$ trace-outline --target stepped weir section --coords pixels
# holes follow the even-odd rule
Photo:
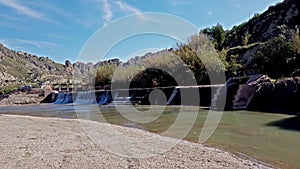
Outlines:
[[[204,85],[200,86],[178,86],[168,87],[146,88],[128,89],[106,90],[83,91],[61,92],[52,92],[47,96],[44,99],[41,103],[64,104],[88,104],[111,105],[120,105],[135,104],[148,105],[152,104],[159,105],[178,105],[195,106],[210,107],[212,98],[217,97],[213,92],[225,86],[223,85]],[[183,92],[185,95],[184,99],[182,99]],[[194,95],[197,91],[200,95]],[[161,91],[159,92],[152,92],[157,90]],[[200,96],[200,98],[193,98],[197,96]]]

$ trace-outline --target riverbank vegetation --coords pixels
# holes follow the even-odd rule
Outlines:
[[[198,85],[209,84],[209,80],[208,69],[211,74],[218,75],[225,72],[227,79],[234,76],[241,76],[253,73],[258,73],[265,74],[272,78],[276,79],[282,77],[289,77],[294,73],[300,70],[300,46],[299,29],[294,30],[290,30],[290,39],[289,39],[283,35],[279,35],[264,42],[257,42],[249,44],[245,42],[243,46],[230,47],[224,44],[226,38],[232,36],[230,31],[225,31],[221,25],[219,24],[216,26],[202,30],[199,35],[191,36],[187,44],[177,44],[177,48],[162,51],[155,53],[148,54],[149,56],[139,60],[139,62],[132,64],[118,66],[114,65],[106,65],[98,68],[96,72],[96,84],[109,84],[113,81],[117,83],[123,82],[127,82],[131,80],[138,80],[135,77],[137,73],[149,68],[156,68],[166,70],[165,72],[171,75],[177,75],[184,74],[183,68],[190,71],[193,75]],[[161,83],[158,76],[149,75],[150,70],[146,76],[153,76],[153,83]],[[247,34],[245,38],[250,38]]]
[[[225,73],[227,80],[231,77],[252,75],[259,73],[268,75],[271,78],[277,79],[281,77],[299,76],[300,68],[300,42],[299,33],[300,23],[299,12],[300,6],[297,0],[289,0],[272,6],[262,14],[256,14],[248,21],[227,30],[219,23],[211,27],[203,28],[199,33],[189,37],[186,43],[174,44],[173,48],[167,49],[153,53],[148,53],[143,56],[139,56],[130,59],[124,63],[118,59],[112,59],[108,61],[100,61],[97,63],[87,63],[77,62],[72,64],[70,61],[66,61],[64,65],[56,63],[46,57],[40,57],[22,52],[12,51],[0,44],[0,90],[4,93],[8,93],[10,89],[4,89],[3,86],[18,82],[31,83],[41,86],[45,85],[66,84],[84,84],[91,83],[97,86],[102,86],[109,85],[113,83],[122,84],[126,84],[131,82],[137,85],[136,81],[144,81],[137,78],[145,78],[145,82],[139,84],[142,86],[154,86],[168,85],[162,79],[166,78],[172,83],[172,79],[167,78],[167,74],[171,77],[176,77],[177,84],[190,84],[183,79],[187,76],[193,77],[194,84],[203,85],[210,84],[209,73],[218,76]],[[157,72],[153,68],[163,70],[162,77],[156,76]],[[145,76],[154,77],[150,81]]]
[[[248,21],[227,30],[219,23],[211,27],[203,28],[198,34],[191,36],[187,42],[183,44],[177,44],[175,47],[154,53],[149,53],[144,56],[133,58],[134,62],[127,61],[122,67],[122,75],[128,79],[134,79],[135,73],[150,67],[162,67],[169,70],[174,70],[170,74],[174,73],[179,74],[183,71],[178,68],[183,67],[188,68],[195,78],[197,85],[210,84],[208,72],[212,73],[217,76],[221,73],[225,73],[227,79],[236,76],[246,76],[260,73],[265,74],[271,78],[276,79],[283,77],[299,76],[300,68],[300,39],[299,35],[300,21],[299,15],[296,11],[300,9],[299,3],[294,0],[289,0],[269,7],[264,13],[256,14]],[[109,69],[105,70],[100,67],[96,75],[97,83],[101,84],[107,82],[111,83],[112,76],[113,72]],[[119,81],[126,80],[119,77],[114,80]],[[98,76],[107,76],[104,79]],[[170,61],[180,59],[179,61]]]

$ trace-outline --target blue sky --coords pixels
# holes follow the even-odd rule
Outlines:
[[[23,51],[41,56],[46,56],[58,62],[63,63],[66,59],[76,62],[80,51],[88,39],[99,29],[117,19],[124,16],[146,12],[160,12],[175,15],[189,21],[200,29],[208,26],[212,26],[220,22],[226,29],[230,29],[233,25],[241,23],[249,19],[249,12],[252,17],[256,13],[260,13],[266,10],[269,6],[283,1],[281,0],[151,0],[53,0],[0,0],[0,42],[6,46],[17,51]],[[151,51],[172,47],[177,42],[173,39],[161,36],[151,36],[147,35],[143,37],[133,37],[116,46],[112,51],[107,54],[107,58],[119,57],[124,59],[131,55],[145,53],[148,49]]]

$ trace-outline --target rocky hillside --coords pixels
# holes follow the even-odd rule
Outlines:
[[[243,42],[246,36],[248,44],[259,42],[264,42],[272,38],[282,35],[291,40],[291,33],[300,26],[300,0],[286,0],[281,3],[279,3],[274,6],[270,6],[267,11],[261,14],[255,14],[255,16],[247,22],[237,26],[235,26],[230,30],[228,32],[225,39],[224,46],[231,48],[231,47],[247,45]]]
[[[43,83],[66,83],[72,79],[74,74],[81,76],[85,76],[94,71],[99,67],[104,65],[111,64],[119,65],[123,63],[118,59],[114,59],[106,61],[100,61],[95,64],[91,63],[87,63],[77,62],[72,64],[71,62],[67,60],[64,65],[56,62],[48,58],[38,56],[24,52],[18,51],[14,51],[0,44],[0,89],[9,86],[17,87],[22,85],[37,84],[37,86]]]
[[[151,65],[161,65],[166,64],[169,66],[166,54],[170,56],[170,52],[180,57],[185,64],[193,73],[198,84],[210,84],[206,69],[208,65],[204,65],[195,52],[196,51],[202,51],[202,53],[208,53],[212,51],[208,48],[194,50],[194,47],[204,47],[207,42],[202,35],[206,34],[216,49],[221,61],[225,64],[224,68],[217,65],[215,60],[210,60],[210,66],[214,68],[215,73],[225,71],[226,75],[228,79],[233,76],[240,76],[256,74],[258,73],[265,74],[272,78],[276,79],[282,77],[288,77],[300,73],[300,38],[299,34],[300,22],[300,0],[286,0],[281,3],[269,7],[266,11],[261,14],[257,14],[250,20],[234,27],[230,30],[226,30],[219,24],[210,28],[206,28],[202,30],[200,35],[196,35],[192,36],[187,44],[180,45],[172,49],[160,51],[156,53],[149,53],[145,55],[129,59],[126,63],[122,63],[117,60],[108,62],[111,64],[118,65],[122,64],[125,67],[138,66],[135,71],[139,71],[139,67],[143,68]],[[95,71],[101,64],[92,65],[94,64],[75,63],[73,66],[73,73],[81,75],[87,74],[91,70]],[[105,84],[111,81],[111,71],[100,70],[97,74],[99,84]],[[123,74],[124,77],[132,73],[124,69]],[[111,66],[106,68],[113,69]]]
[[[206,32],[215,45],[220,55],[220,58],[225,58],[224,61],[227,66],[226,71],[228,77],[237,76],[238,72],[252,70],[265,74],[271,74],[268,72],[275,72],[273,77],[289,76],[293,72],[298,69],[300,70],[300,40],[299,36],[300,18],[300,0],[286,0],[271,7],[262,14],[257,14],[249,21],[225,31],[220,25],[207,30]],[[72,63],[66,60],[65,65],[56,63],[48,58],[40,57],[22,52],[18,52],[10,50],[0,44],[0,83],[15,82],[41,82],[64,83],[71,80],[75,74],[87,82],[92,74],[97,72],[98,68],[108,65],[128,67],[134,65],[143,67],[143,64],[148,64],[154,62],[161,62],[159,58],[169,52],[180,56],[189,68],[195,73],[196,78],[200,83],[206,77],[205,72],[201,70],[204,66],[191,57],[198,58],[191,50],[192,42],[189,44],[180,46],[176,49],[172,49],[153,53],[149,53],[143,56],[130,59],[126,63],[122,63],[119,59],[114,59],[106,61],[101,61],[97,63],[84,63],[80,62]]]
[[[19,82],[33,82],[47,80],[51,80],[50,76],[59,76],[63,75],[64,69],[64,65],[56,63],[48,58],[35,56],[35,55],[24,53],[26,52],[19,52],[13,51],[0,44],[0,83],[7,83],[12,82],[10,83]]]
[[[279,3],[274,6],[270,6],[266,11],[261,14],[255,14],[255,16],[247,22],[234,27],[230,30],[224,31],[224,38],[223,42],[217,42],[219,52],[226,56],[226,61],[239,64],[239,68],[235,70],[235,73],[229,73],[230,75],[235,74],[235,75],[240,74],[240,75],[258,73],[266,74],[275,79],[282,77],[289,77],[300,70],[300,12],[300,1],[296,0],[286,0],[281,3]]]
[[[85,83],[89,82],[90,79],[91,81],[91,75],[93,80],[94,76],[96,75],[94,73],[99,69],[97,68],[102,67],[106,65],[112,65],[116,66],[123,65],[123,63],[118,59],[112,59],[110,60],[100,61],[95,64],[90,62],[86,63],[80,62],[76,62],[72,64],[69,60],[66,60],[65,63],[64,68],[65,66],[65,73],[74,80],[75,83]]]

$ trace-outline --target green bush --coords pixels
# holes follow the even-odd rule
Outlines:
[[[206,28],[202,30],[201,29],[201,33],[203,33],[207,35],[211,38],[212,38],[213,41],[216,47],[216,49],[221,50],[222,47],[225,40],[225,36],[226,36],[225,30],[224,30],[222,25],[218,23],[217,25],[210,28]]]
[[[267,75],[272,78],[276,78],[290,76],[292,72],[300,68],[300,57],[296,47],[293,42],[289,42],[284,38],[280,36],[269,40],[263,45],[261,45],[259,49],[251,59],[251,64],[252,68],[257,69],[262,73]]]
[[[111,82],[112,77],[114,72],[117,67],[116,65],[105,65],[100,67],[99,67],[96,73],[95,80],[95,84],[97,85],[101,85],[110,84]],[[93,74],[94,73],[91,73],[92,75],[89,76],[93,76]]]
[[[13,86],[9,86],[11,87],[6,87],[0,88],[0,95],[9,94],[14,91],[17,90],[17,87]]]

